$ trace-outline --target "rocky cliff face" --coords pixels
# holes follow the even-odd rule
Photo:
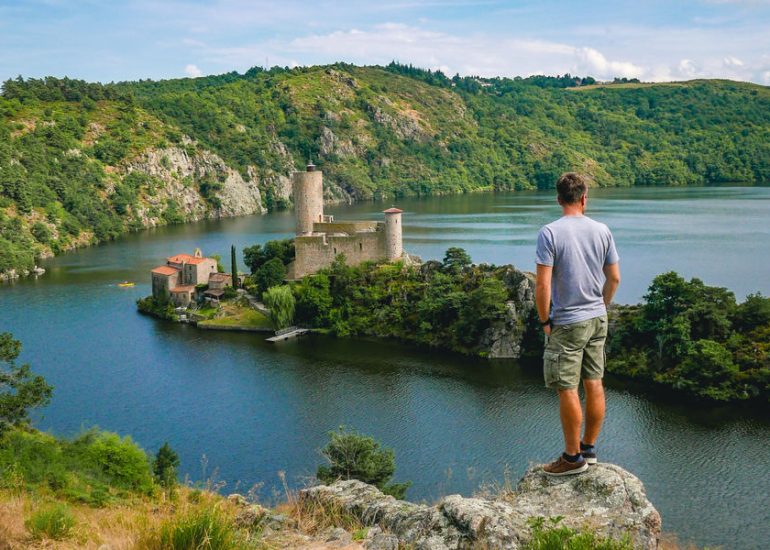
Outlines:
[[[234,216],[266,212],[256,178],[244,179],[241,174],[231,168],[218,156],[208,151],[190,150],[177,147],[169,147],[161,149],[149,149],[127,165],[126,169],[128,173],[138,170],[155,178],[163,183],[153,194],[146,195],[144,203],[137,213],[144,226],[153,226],[159,223],[158,214],[166,208],[169,201],[173,201],[186,221],[194,221],[206,218]],[[201,192],[201,182],[213,182],[216,187],[206,198]]]
[[[541,466],[531,467],[519,483],[516,491],[491,498],[466,498],[459,495],[447,496],[434,506],[399,501],[371,486],[356,480],[340,481],[328,486],[318,486],[302,491],[301,497],[305,502],[341,510],[378,529],[367,544],[370,549],[395,548],[407,546],[419,549],[441,550],[479,548],[521,549],[532,537],[531,518],[563,516],[562,524],[580,530],[590,530],[603,537],[630,536],[634,547],[651,550],[657,548],[661,530],[661,516],[647,498],[641,481],[626,470],[612,464],[597,464],[583,474],[558,478],[544,476]]]
[[[493,324],[483,335],[481,341],[481,347],[488,350],[488,358],[519,358],[522,354],[522,343],[527,329],[526,321],[535,309],[535,298],[534,293],[535,281],[533,273],[521,272],[510,266],[503,279],[507,287],[514,290],[515,299],[507,302],[504,319]]]

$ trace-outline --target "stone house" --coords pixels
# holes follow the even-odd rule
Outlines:
[[[195,297],[196,285],[203,284],[209,284],[209,280],[212,275],[217,274],[217,261],[212,258],[203,257],[200,249],[196,249],[194,255],[180,254],[167,258],[166,264],[155,268],[151,271],[152,281],[152,293],[154,298],[159,299],[169,297],[174,305],[185,307],[191,303]]]

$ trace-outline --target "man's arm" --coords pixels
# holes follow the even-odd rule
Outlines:
[[[538,316],[541,323],[548,320],[550,315],[551,294],[552,266],[548,266],[537,264],[535,297]],[[546,324],[543,328],[546,334],[550,334],[551,326]]]
[[[606,265],[602,268],[606,279],[602,290],[603,300],[606,307],[610,305],[621,280],[620,273],[619,263],[617,262],[612,264]]]

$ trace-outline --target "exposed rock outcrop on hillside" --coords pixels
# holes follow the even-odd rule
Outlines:
[[[459,495],[446,496],[435,506],[410,503],[385,495],[376,488],[356,480],[340,481],[328,486],[318,486],[302,491],[301,496],[305,501],[331,507],[353,515],[365,524],[379,527],[390,536],[398,538],[398,543],[420,549],[443,550],[480,547],[514,549],[522,547],[531,537],[530,518],[563,516],[562,524],[573,528],[592,530],[601,536],[618,537],[628,533],[637,549],[657,549],[661,528],[661,516],[647,498],[641,481],[626,470],[612,464],[597,464],[583,474],[558,478],[544,476],[541,466],[531,467],[520,481],[516,491],[493,498],[466,498]]]
[[[223,159],[208,151],[198,151],[192,155],[185,149],[177,147],[169,147],[161,149],[150,149],[128,164],[127,171],[139,170],[162,181],[164,185],[158,189],[155,195],[146,197],[146,204],[140,209],[139,216],[144,226],[152,226],[158,224],[152,213],[164,210],[168,200],[172,200],[178,205],[180,212],[188,222],[209,217],[227,217],[266,212],[256,178],[245,180],[241,174],[227,165]],[[215,207],[204,198],[199,191],[199,183],[207,178],[220,184],[221,188],[213,194],[219,201],[219,205]]]
[[[535,298],[534,293],[535,283],[534,274],[519,271],[511,266],[503,278],[507,287],[515,291],[515,299],[506,302],[506,310],[504,318],[488,328],[482,336],[481,347],[488,350],[488,358],[519,358],[522,354],[522,342],[527,329],[526,322],[531,313],[535,310]]]

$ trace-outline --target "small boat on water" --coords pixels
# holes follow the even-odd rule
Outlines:
[[[118,287],[131,287],[135,286],[135,283],[133,282],[125,281],[117,284]]]

